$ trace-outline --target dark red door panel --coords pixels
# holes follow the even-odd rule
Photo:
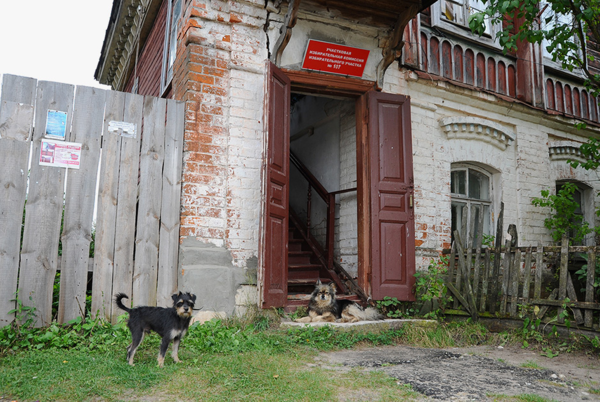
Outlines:
[[[289,137],[290,81],[288,77],[272,63],[268,63],[269,75],[266,94],[267,98],[265,116],[267,124],[268,140],[267,138],[266,194],[264,232],[264,253],[263,308],[278,307],[284,306],[287,299],[288,233],[289,205],[288,197],[289,193]]]
[[[410,106],[409,97],[373,92],[368,92],[369,123],[368,121],[371,206],[371,282],[373,299],[380,300],[386,296],[395,297],[404,301],[414,300],[413,290],[415,267],[415,250],[413,196],[414,184],[412,160]]]

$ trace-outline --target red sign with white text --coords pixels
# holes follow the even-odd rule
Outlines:
[[[310,40],[304,57],[302,68],[312,70],[328,72],[338,74],[358,77],[362,77],[369,53],[368,50],[356,48],[330,43],[313,40]]]

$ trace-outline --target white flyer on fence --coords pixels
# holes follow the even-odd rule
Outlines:
[[[57,141],[42,139],[40,156],[39,161],[39,165],[46,166],[63,167],[68,168],[79,169],[80,165],[82,147],[80,143]]]

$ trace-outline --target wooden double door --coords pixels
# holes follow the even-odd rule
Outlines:
[[[268,76],[265,94],[265,121],[267,136],[263,179],[264,203],[260,248],[260,285],[262,289],[262,308],[283,307],[287,301],[288,259],[289,186],[290,174],[290,96],[292,91],[354,98],[356,106],[358,227],[358,284],[375,301],[387,296],[407,301],[414,300],[415,246],[414,231],[414,184],[412,158],[410,99],[405,96],[377,92],[373,82],[308,72],[283,70],[268,62]]]

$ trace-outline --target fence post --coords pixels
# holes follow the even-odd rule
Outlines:
[[[497,223],[497,228],[496,232],[495,245],[496,252],[494,261],[494,265],[492,274],[492,278],[496,278],[492,283],[489,300],[490,302],[490,313],[494,314],[496,311],[496,307],[498,292],[498,286],[499,284],[497,278],[499,277],[502,237],[503,216],[504,210],[504,204],[505,203],[501,202],[501,207]]]
[[[567,233],[564,233],[562,237],[561,244],[561,258],[559,278],[559,289],[558,300],[563,302],[566,297],[567,287],[568,266],[569,249],[569,241]],[[558,323],[564,323],[564,319],[561,315],[563,311],[562,307],[558,309]]]
[[[586,294],[585,301],[591,303],[594,301],[594,292],[595,290],[594,285],[596,262],[596,247],[590,247],[588,250],[587,273],[586,290]],[[584,326],[591,328],[592,327],[593,311],[588,309],[585,312]]]

